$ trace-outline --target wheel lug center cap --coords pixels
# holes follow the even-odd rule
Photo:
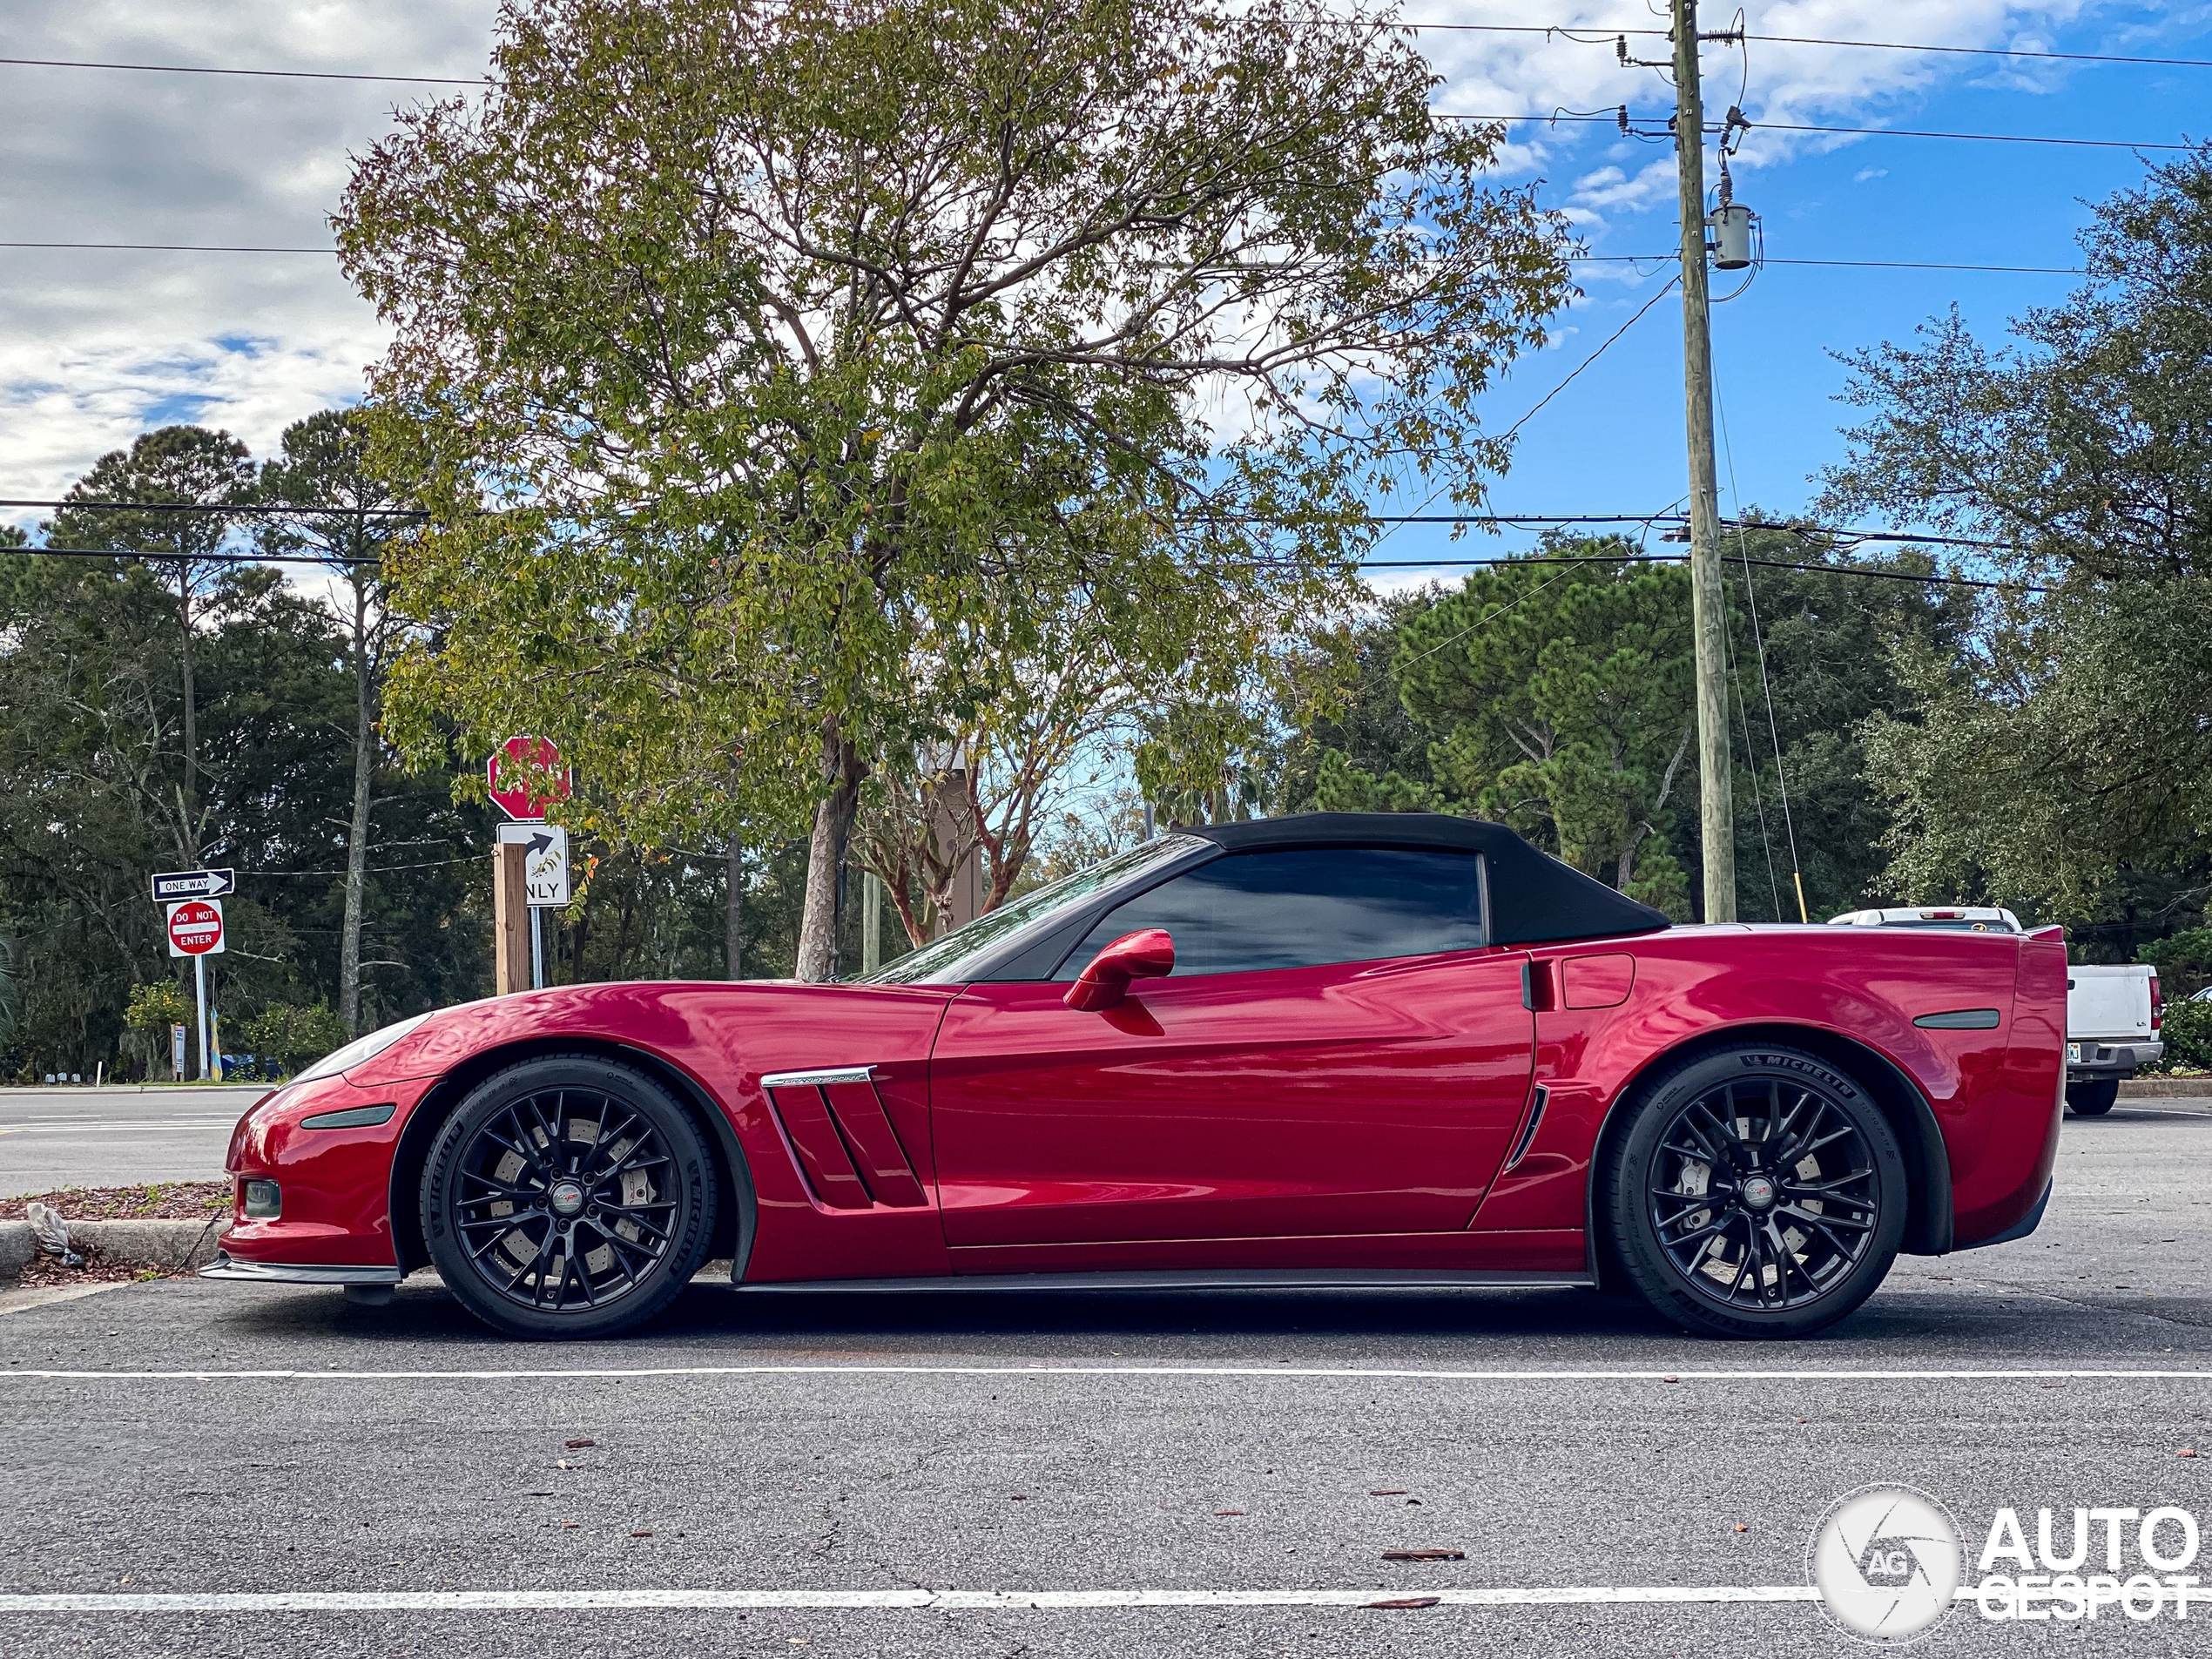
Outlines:
[[[564,1217],[577,1216],[584,1207],[585,1195],[581,1184],[572,1180],[565,1179],[555,1182],[548,1190],[548,1202],[554,1212]]]
[[[1743,1201],[1748,1208],[1763,1211],[1771,1207],[1779,1197],[1778,1186],[1772,1177],[1763,1174],[1753,1174],[1743,1182],[1740,1191]]]

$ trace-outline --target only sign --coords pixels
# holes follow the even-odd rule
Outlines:
[[[192,900],[170,904],[167,910],[167,931],[170,954],[173,956],[188,957],[222,953],[225,949],[223,913],[219,901]]]

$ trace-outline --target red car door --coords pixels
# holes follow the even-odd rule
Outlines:
[[[1303,849],[1228,856],[1128,901],[1096,926],[1053,981],[970,985],[950,1004],[931,1059],[932,1123],[946,1235],[952,1247],[1444,1232],[1465,1228],[1502,1159],[1528,1099],[1534,1018],[1522,1001],[1522,954],[1482,948],[1475,857],[1458,853]],[[1136,983],[1126,1002],[1096,1014],[1066,1007],[1067,982],[1108,939],[1163,926],[1177,940],[1176,974]],[[1402,946],[1460,946],[1414,954]]]

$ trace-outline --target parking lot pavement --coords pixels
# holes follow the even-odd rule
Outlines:
[[[101,1187],[221,1178],[229,1135],[241,1115],[269,1086],[254,1084],[163,1089],[64,1087],[0,1089],[0,1197],[74,1187]]]
[[[2017,1244],[1941,1259],[1907,1258],[1867,1308],[1819,1341],[1757,1346],[1692,1340],[1628,1304],[1578,1291],[1400,1296],[768,1297],[697,1285],[644,1337],[594,1345],[522,1345],[494,1339],[433,1285],[410,1285],[385,1310],[349,1307],[334,1292],[185,1281],[136,1285],[0,1318],[0,1379],[17,1542],[0,1568],[0,1650],[30,1654],[408,1654],[1396,1655],[1859,1651],[1804,1599],[1666,1603],[1656,1591],[1804,1595],[1808,1536],[1833,1500],[1868,1482],[1910,1482],[1946,1504],[1966,1536],[1970,1581],[1998,1506],[2057,1510],[2062,1539],[2074,1507],[2186,1507],[2212,1536],[2212,1292],[2204,1274],[2212,1102],[2158,1101],[2065,1125],[2057,1192],[2042,1231]],[[2188,1623],[2121,1616],[2024,1629],[1955,1606],[1915,1652],[2010,1654],[2060,1634],[2085,1652],[2199,1652],[2212,1603],[2201,1590]],[[1612,1604],[1366,1607],[1360,1602],[1561,1587],[1646,1597]],[[195,1609],[130,1599],[211,1592],[276,1599]],[[518,1607],[425,1604],[425,1595],[506,1592]],[[1455,1548],[1464,1561],[1386,1562],[1393,1548]],[[1122,1592],[1129,1606],[1066,1605],[1071,1592]],[[953,1605],[853,1605],[940,1591]],[[644,1606],[589,1606],[590,1592],[624,1592]],[[10,1598],[85,1596],[67,1611]]]

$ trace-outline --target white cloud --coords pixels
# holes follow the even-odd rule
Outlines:
[[[1853,175],[1853,183],[1863,183],[1883,178],[1887,176],[1887,169],[1872,167],[1862,169]]]
[[[361,395],[362,368],[384,345],[375,318],[324,256],[0,249],[0,492],[21,497],[58,495],[96,457],[163,420],[191,419],[231,428],[264,455],[288,421]],[[10,118],[0,134],[0,237],[13,240],[329,246],[327,222],[356,152],[388,128],[392,106],[437,89],[0,65]],[[469,77],[482,72],[493,0],[382,0],[375,6],[307,0],[10,0],[7,52],[15,57]]]
[[[98,455],[158,421],[188,417],[229,428],[266,455],[286,422],[360,393],[361,368],[382,348],[379,325],[328,261],[319,257],[0,250],[0,484],[10,496],[56,495]],[[322,245],[352,156],[388,127],[388,109],[435,89],[0,66],[10,118],[0,131],[0,223],[8,239]],[[496,12],[492,0],[7,0],[10,56],[474,77],[482,71]],[[1645,12],[1620,0],[1554,0],[1541,17],[1595,30],[1590,44],[1540,34],[1428,33],[1423,44],[1448,78],[1439,108],[1487,115],[1613,110],[1662,121],[1672,95],[1659,74],[1617,64],[1607,26]],[[1747,84],[1739,51],[1713,47],[1705,61],[1716,111],[1739,98],[1757,120],[1874,120],[1974,70],[1973,61],[1901,52],[1753,43]],[[1747,8],[1753,32],[1973,46],[2047,38],[2084,10],[2084,0],[2028,6],[1985,0],[1785,0]],[[1669,146],[1622,141],[1607,165],[1546,192],[1596,243],[1614,219],[1671,213],[1675,194]],[[1602,126],[1514,126],[1506,165],[1539,175]],[[1527,0],[1425,0],[1409,9],[1434,21],[1521,25],[1531,20]],[[1755,131],[1736,163],[1739,172],[1844,142]],[[1663,57],[1662,40],[1637,37],[1632,53]],[[1588,278],[1629,277],[1627,267],[1587,267]],[[1642,253],[1651,228],[1622,226]]]

